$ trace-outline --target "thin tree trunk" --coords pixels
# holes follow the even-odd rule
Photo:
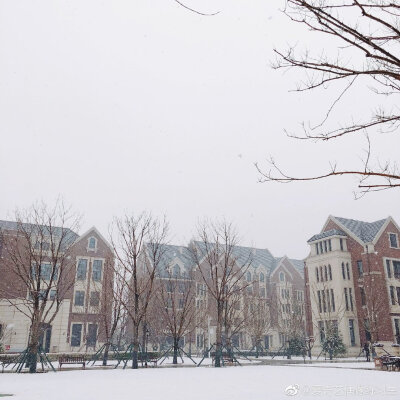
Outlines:
[[[111,343],[107,343],[104,350],[103,360],[102,365],[105,366],[107,365],[109,352],[110,344]]]
[[[139,335],[138,331],[139,327],[138,326],[134,326],[133,344],[132,355],[132,369],[138,369],[138,359],[139,341]]]
[[[147,352],[145,348],[146,348],[146,338],[147,324],[145,323],[143,324],[142,337],[142,347],[141,351],[142,355],[142,361],[144,360],[146,367],[147,365]],[[142,364],[143,366],[143,361]]]
[[[39,323],[36,318],[35,318],[31,326],[31,333],[29,342],[28,347],[28,353],[27,364],[29,367],[29,372],[32,373],[36,373],[37,369],[37,361],[39,342]]]
[[[218,305],[217,312],[217,318],[216,339],[216,346],[215,363],[215,367],[221,367],[221,363],[222,343],[222,315],[223,311],[222,309],[222,305]]]
[[[178,352],[179,344],[179,340],[178,338],[174,338],[174,342],[173,355],[173,364],[177,364]]]

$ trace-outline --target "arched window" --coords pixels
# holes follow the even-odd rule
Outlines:
[[[315,268],[316,272],[316,277],[318,283],[319,281],[319,272],[318,267]]]
[[[246,275],[246,278],[248,282],[251,282],[251,273],[249,270]]]
[[[324,281],[323,276],[323,271],[322,266],[319,267],[320,271],[320,281],[323,282]]]
[[[342,276],[344,280],[346,279],[345,270],[345,265],[342,261],[341,268],[342,266]]]
[[[265,278],[264,274],[261,272],[259,277],[260,281],[260,282],[264,282]]]
[[[88,240],[88,248],[92,250],[96,249],[97,241],[95,237],[90,237]]]
[[[350,272],[349,265],[350,264],[346,263],[346,267],[348,280],[350,280]]]
[[[331,267],[329,264],[328,266],[329,280],[332,280],[332,272]]]
[[[327,266],[325,265],[324,267],[325,281],[328,281],[328,279]]]
[[[279,277],[280,281],[283,282],[285,281],[285,274],[282,272],[280,272]]]
[[[180,276],[180,268],[178,264],[175,264],[172,271],[173,277],[175,277],[175,278]]]

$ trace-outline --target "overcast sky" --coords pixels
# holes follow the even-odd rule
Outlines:
[[[355,136],[330,145],[299,142],[285,137],[284,130],[299,131],[301,121],[320,122],[339,89],[303,94],[289,92],[305,75],[300,71],[275,71],[270,66],[274,46],[284,49],[292,43],[304,48],[330,49],[326,39],[307,33],[281,13],[282,0],[188,0],[185,4],[205,12],[221,11],[217,16],[202,17],[186,10],[172,0],[0,0],[0,219],[9,218],[15,207],[26,207],[39,198],[51,204],[59,194],[84,216],[81,233],[95,224],[106,236],[109,220],[127,210],[137,212],[148,210],[157,215],[166,213],[170,222],[173,243],[184,244],[193,236],[198,218],[225,218],[235,223],[244,244],[269,249],[275,256],[304,257],[308,254],[307,238],[320,231],[329,214],[371,221],[391,215],[400,223],[399,192],[395,190],[371,194],[355,202],[352,194],[356,181],[351,178],[299,184],[261,184],[253,162],[262,162],[271,155],[289,172],[302,174],[323,172],[329,170],[329,161],[337,161],[344,166],[359,166],[365,143]],[[331,123],[365,115],[376,105],[366,89],[360,86],[345,96]],[[398,157],[398,140],[392,134],[374,140],[372,145],[381,158]]]

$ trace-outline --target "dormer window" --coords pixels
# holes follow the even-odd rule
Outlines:
[[[264,282],[265,278],[264,274],[261,272],[259,277],[260,281],[260,282]]]
[[[88,240],[88,249],[91,250],[96,250],[97,246],[97,239],[94,237],[90,237]]]
[[[398,237],[396,233],[389,233],[389,237],[390,247],[393,248],[398,248]]]

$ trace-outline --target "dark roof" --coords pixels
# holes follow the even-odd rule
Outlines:
[[[239,266],[241,265],[246,266],[250,264],[250,266],[256,269],[260,268],[265,268],[267,274],[272,273],[275,268],[283,257],[275,258],[268,249],[261,249],[250,247],[238,246],[234,246],[232,252]],[[191,252],[187,246],[164,245],[162,258],[158,267],[160,276],[168,276],[168,267],[173,267],[177,259],[184,268],[186,273],[189,273],[195,266]],[[302,260],[288,259],[299,272],[303,275],[304,263]],[[203,242],[197,241],[192,241],[190,245],[195,246],[199,249],[199,255],[205,255],[206,248]],[[211,248],[215,245],[210,242],[209,247]]]
[[[341,230],[335,229],[333,229],[317,234],[311,237],[307,242],[313,242],[313,241],[325,238],[339,235],[340,236],[348,236]]]
[[[31,231],[33,234],[35,230],[40,229],[44,232],[48,228],[45,226],[26,223],[22,223],[21,226],[18,222],[12,221],[8,221],[0,220],[0,230],[16,231],[20,230],[22,224],[22,228],[28,232]],[[64,229],[64,236],[66,241],[70,242],[74,242],[79,236],[79,235],[68,228],[56,227],[52,227],[52,231],[56,237],[62,237]],[[50,235],[49,231],[47,234]]]
[[[246,262],[250,261],[250,267],[257,268],[261,266],[266,267],[270,272],[273,261],[274,263],[274,258],[268,249],[260,249],[248,247],[239,246],[235,246],[233,250],[233,254],[237,259],[240,264],[246,264]]]
[[[251,247],[239,246],[233,246],[232,253],[236,260],[239,265],[248,266],[255,268],[264,267],[267,269],[267,273],[270,273],[273,269],[276,260],[275,259],[268,249],[260,249]],[[200,254],[205,254],[206,248],[203,242],[197,241],[191,242],[200,249]],[[208,246],[211,248],[215,245],[211,242]]]
[[[376,236],[384,224],[387,220],[387,218],[373,222],[367,222],[350,219],[343,218],[339,217],[334,217],[336,220],[350,231],[364,243],[368,243],[374,240]]]

